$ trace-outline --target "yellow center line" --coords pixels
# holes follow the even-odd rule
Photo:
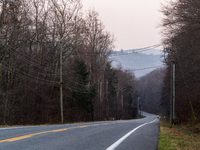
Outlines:
[[[105,123],[101,125],[107,125],[111,123]]]
[[[48,131],[40,132],[32,134],[25,135],[17,137],[7,139],[3,140],[0,140],[0,143],[7,142],[11,142],[24,139],[33,137],[33,136],[49,133],[58,132],[65,131],[71,129],[81,128],[85,128],[90,126],[94,126],[107,125],[111,124],[122,123],[128,122],[130,121],[125,121],[123,122],[106,123],[100,124],[88,125],[82,126],[72,127],[60,129],[57,129]]]
[[[79,126],[76,128],[84,128],[89,126],[87,125],[85,126]]]
[[[2,140],[1,139],[0,143],[5,142],[11,142],[24,139],[32,137],[36,135],[38,135],[48,133],[57,132],[64,131],[69,129],[80,128],[84,128],[89,126],[79,126],[77,127],[72,127],[60,129],[53,130],[41,132],[27,135],[16,137],[8,139]]]
[[[99,126],[101,124],[95,124],[93,125],[88,125],[91,126]]]

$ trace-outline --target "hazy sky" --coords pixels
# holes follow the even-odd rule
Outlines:
[[[162,43],[161,42],[161,35],[159,34],[159,30],[158,25],[161,21],[162,15],[159,11],[162,2],[166,0],[82,0],[83,8],[86,10],[90,8],[94,8],[99,14],[101,20],[104,24],[106,26],[106,30],[110,31],[115,36],[116,40],[115,45],[117,50],[125,49],[123,50],[140,48],[158,44]]]

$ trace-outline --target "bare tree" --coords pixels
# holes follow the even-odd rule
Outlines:
[[[199,53],[198,49],[200,48],[199,38],[200,40],[199,33],[200,24],[199,20],[200,14],[199,15],[200,2],[196,0],[192,1],[188,0],[180,0],[171,2],[167,5],[163,6],[162,11],[165,16],[162,23],[163,29],[164,40],[164,44],[168,47],[173,44],[173,49],[172,49],[175,53],[175,62],[177,63],[176,68],[176,105],[177,107],[176,112],[177,122],[187,121],[192,119],[197,120],[195,116],[199,116],[199,101],[198,99],[199,93],[197,89],[199,80],[199,72],[197,68],[199,68]],[[170,76],[166,76],[165,81],[169,80]],[[170,55],[168,55],[168,62],[170,62]],[[167,91],[168,87],[166,85],[164,91]],[[169,63],[167,63],[168,67],[169,70]]]

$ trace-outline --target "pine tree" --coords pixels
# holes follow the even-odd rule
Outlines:
[[[76,59],[74,65],[75,63],[74,70],[74,78],[76,79],[75,86],[76,87],[72,88],[73,94],[73,99],[77,107],[82,109],[88,112],[90,112],[90,104],[89,97],[90,99],[90,94],[88,86],[89,82],[89,72],[85,63],[83,60]]]

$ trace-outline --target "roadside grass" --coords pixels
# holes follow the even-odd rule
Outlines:
[[[160,130],[159,137],[159,141],[158,150],[200,150],[200,132],[196,132],[200,130],[200,124],[192,125],[186,126],[188,125],[183,125],[179,126],[175,125],[171,125],[166,121],[161,119],[160,123],[159,121]]]

